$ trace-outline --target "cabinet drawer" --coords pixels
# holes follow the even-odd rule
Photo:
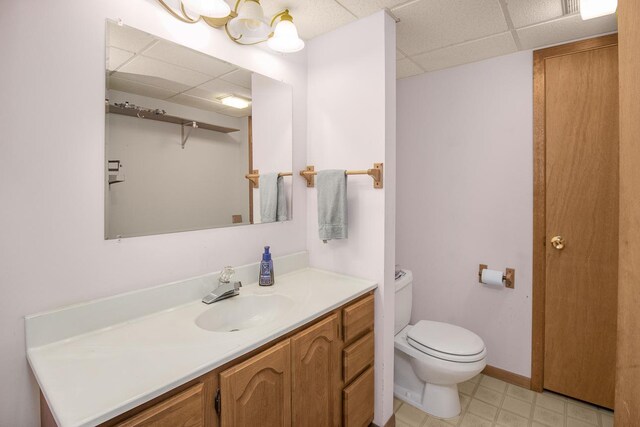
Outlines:
[[[348,343],[363,333],[373,328],[374,322],[374,295],[370,295],[365,298],[345,308],[343,313],[344,341]]]
[[[348,347],[343,350],[343,376],[345,383],[348,383],[360,373],[373,363],[374,359],[374,332],[370,332]]]
[[[193,427],[199,427],[204,426],[203,384],[200,383],[188,389],[153,406],[121,423],[117,424],[118,427],[168,426]]]
[[[373,368],[370,367],[350,385],[343,390],[343,414],[345,427],[362,427],[367,426],[373,421],[374,411],[374,379]]]

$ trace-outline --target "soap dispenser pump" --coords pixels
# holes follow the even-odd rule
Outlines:
[[[274,283],[274,277],[273,262],[269,251],[270,247],[265,245],[264,251],[260,265],[259,282],[259,286],[272,286]]]

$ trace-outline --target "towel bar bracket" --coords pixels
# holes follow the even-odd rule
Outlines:
[[[307,187],[311,188],[315,186],[315,170],[314,166],[307,166],[305,170],[304,171],[300,171],[300,175],[307,181]]]
[[[251,173],[244,176],[251,182],[251,187],[255,189],[259,188],[259,177],[260,177],[258,168],[253,170],[251,170]]]
[[[368,170],[368,175],[372,176],[372,177],[374,181],[374,188],[379,189],[383,188],[383,163],[374,163],[374,168]]]

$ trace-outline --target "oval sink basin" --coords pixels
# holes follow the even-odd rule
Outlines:
[[[272,294],[270,295],[256,295],[238,296],[215,303],[206,311],[196,318],[195,322],[197,326],[208,331],[221,332],[235,332],[265,325],[278,319],[292,308],[293,301],[289,298],[282,295]]]

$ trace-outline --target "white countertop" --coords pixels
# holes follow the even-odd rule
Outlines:
[[[209,305],[198,300],[111,326],[26,350],[29,362],[51,410],[60,427],[95,425],[108,420],[220,366],[314,319],[375,288],[374,282],[309,268],[278,276],[274,287],[260,287],[255,284],[242,286],[240,296]],[[279,318],[265,325],[234,332],[213,332],[202,329],[195,324],[195,319],[204,311],[213,310],[244,296],[271,294],[275,293],[291,298],[294,302]]]

